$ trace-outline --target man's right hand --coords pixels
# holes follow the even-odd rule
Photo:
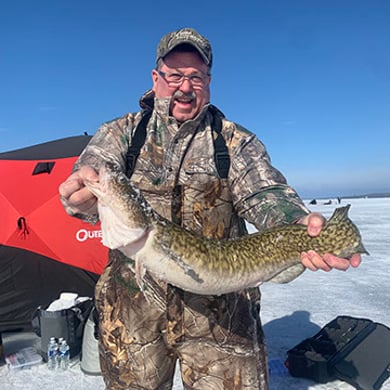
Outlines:
[[[97,199],[87,188],[84,183],[84,180],[88,179],[90,181],[98,181],[99,177],[96,171],[92,167],[84,166],[77,171],[70,175],[59,187],[59,192],[61,200],[67,212],[74,214],[78,213],[92,215],[97,214]]]

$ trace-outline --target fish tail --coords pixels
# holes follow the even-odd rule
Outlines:
[[[350,204],[346,205],[346,206],[335,209],[334,213],[333,214],[327,222],[326,225],[339,224],[343,222],[347,222],[352,225],[353,225],[357,232],[358,230],[356,226],[354,226],[353,222],[349,219],[348,214],[349,210],[351,206]],[[365,254],[369,255],[369,253],[365,248],[362,242],[360,241],[356,248],[356,252],[358,253]],[[358,232],[359,236],[361,235]]]

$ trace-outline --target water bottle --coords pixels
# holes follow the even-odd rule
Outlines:
[[[51,337],[48,344],[47,355],[47,363],[48,369],[53,370],[56,368],[57,364],[57,359],[58,345],[55,338]]]
[[[70,350],[69,346],[66,341],[67,340],[62,340],[61,344],[59,347],[59,368],[62,370],[67,370],[69,366],[70,354]]]
[[[64,340],[63,336],[62,338],[61,336],[59,339],[58,337],[58,341],[57,343],[58,347],[56,359],[56,367],[57,369],[60,368],[61,362],[60,364],[61,358],[59,349],[61,345]]]

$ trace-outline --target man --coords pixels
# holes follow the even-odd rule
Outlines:
[[[96,200],[83,184],[85,178],[98,180],[96,172],[105,161],[113,162],[129,175],[153,208],[163,216],[204,236],[217,238],[236,237],[246,233],[243,218],[260,229],[288,223],[306,223],[310,235],[317,235],[323,226],[324,218],[318,214],[310,214],[294,190],[288,186],[282,174],[272,166],[263,144],[250,132],[225,118],[218,109],[210,104],[210,91],[212,52],[209,41],[193,29],[185,28],[165,35],[158,44],[156,67],[152,72],[153,88],[141,98],[142,113],[129,114],[105,124],[100,128],[75,165],[74,172],[60,187],[61,198],[68,213],[91,221],[98,220]],[[96,304],[100,314],[100,351],[102,372],[108,389],[171,389],[176,359],[179,359],[184,387],[190,389],[268,389],[268,374],[264,339],[259,316],[260,300],[259,288],[255,288],[220,296],[201,296],[186,292],[146,274],[147,288],[142,292],[138,289],[132,269],[133,262],[117,251],[110,251],[109,263],[97,286],[96,293]],[[360,256],[355,254],[350,261],[329,255],[321,257],[314,252],[302,254],[302,264],[312,270],[348,269],[349,265],[359,266]],[[146,116],[146,139],[136,152],[129,153],[137,127]],[[229,157],[222,167],[216,152],[216,140],[221,136]]]

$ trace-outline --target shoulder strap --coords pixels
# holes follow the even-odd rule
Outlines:
[[[230,166],[230,158],[226,142],[222,134],[222,117],[217,113],[213,112],[213,131],[215,131],[217,136],[214,140],[214,146],[215,152],[214,156],[217,169],[220,178],[227,178]]]
[[[220,178],[227,178],[230,166],[230,158],[226,142],[222,134],[222,116],[213,110],[213,131],[215,131],[217,136],[214,140],[215,155],[214,156],[217,169]],[[127,176],[130,178],[134,171],[135,165],[141,149],[145,142],[146,136],[146,128],[152,113],[152,110],[146,110],[141,113],[142,116],[134,131],[131,143],[126,155],[127,167]]]
[[[152,112],[151,110],[144,110],[141,114],[142,116],[135,129],[132,137],[131,144],[127,151],[126,158],[127,169],[126,171],[129,178],[131,177],[134,171],[135,165],[141,149],[145,142],[146,136],[146,128],[149,120],[151,116]]]

